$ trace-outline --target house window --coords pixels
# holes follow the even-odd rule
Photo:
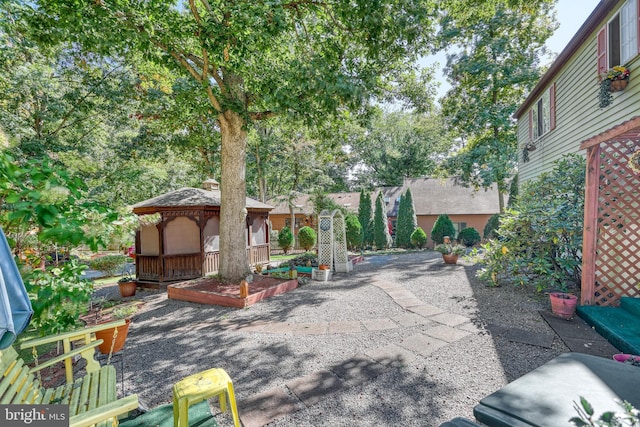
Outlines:
[[[454,227],[456,230],[456,237],[463,229],[467,228],[467,223],[465,222],[453,222]]]
[[[555,128],[555,83],[547,90],[546,90],[533,106],[529,113],[529,133],[530,139],[534,141]]]
[[[604,28],[599,32],[597,41],[598,55],[598,71],[599,75],[606,73],[607,69],[617,65],[622,65],[627,63],[638,54],[639,47],[638,32],[638,0],[627,0],[620,9],[618,13],[614,15]]]

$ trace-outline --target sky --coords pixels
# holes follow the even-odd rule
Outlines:
[[[559,24],[554,34],[547,41],[547,47],[554,53],[559,54],[568,43],[598,4],[600,0],[558,0],[556,7],[556,18]],[[450,87],[440,72],[436,74],[441,83],[438,93],[438,98],[443,96]],[[435,61],[439,62],[442,67],[446,62],[446,57],[443,53],[425,60],[425,64],[430,64]]]

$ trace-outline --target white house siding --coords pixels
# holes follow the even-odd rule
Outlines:
[[[624,91],[613,93],[613,104],[600,110],[598,101],[599,81],[597,71],[596,37],[598,32],[619,9],[625,1],[621,1],[589,36],[585,42],[557,74],[550,84],[556,83],[555,97],[556,105],[556,127],[535,142],[537,150],[529,152],[529,162],[522,162],[522,147],[529,142],[529,121],[528,110],[524,111],[518,121],[519,169],[520,182],[524,182],[552,169],[554,161],[569,153],[577,153],[583,156],[587,153],[579,148],[581,142],[635,116],[640,114],[640,56],[634,57],[627,65],[631,72],[629,84]]]

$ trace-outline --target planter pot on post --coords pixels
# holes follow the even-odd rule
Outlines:
[[[550,299],[552,308],[552,312],[555,316],[566,319],[570,319],[574,316],[578,298],[574,295],[561,292],[550,292]]]

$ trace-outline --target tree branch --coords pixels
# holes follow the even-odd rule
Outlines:
[[[249,116],[251,119],[256,121],[263,120],[277,116],[274,112],[270,111],[263,111],[261,112],[251,112],[250,111]]]

